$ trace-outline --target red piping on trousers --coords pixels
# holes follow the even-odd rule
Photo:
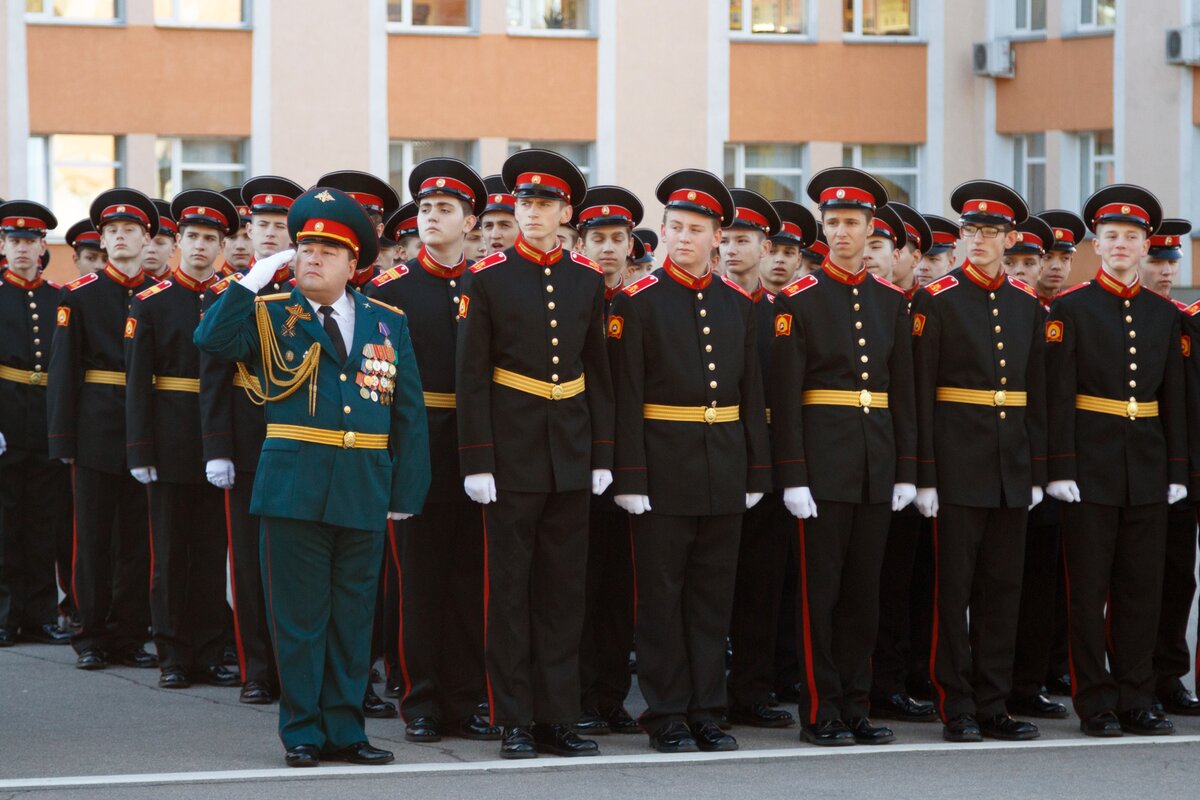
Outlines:
[[[231,490],[227,489],[223,491],[226,527],[227,531],[227,547],[234,628],[236,649],[238,658],[240,678],[244,684],[247,679],[247,672],[243,641],[239,620],[237,604],[236,573],[234,559],[234,548],[232,538],[230,495]]]
[[[398,663],[404,683],[404,689],[400,701],[401,708],[411,689],[411,682],[407,667],[404,640],[403,600],[403,576],[399,561],[393,520],[388,520],[387,525],[387,535],[393,562],[397,577],[398,613]]]
[[[798,524],[798,529],[800,564],[800,584],[803,606],[802,623],[806,678],[811,708],[809,718],[810,724],[816,724],[819,710],[819,695],[813,671],[813,661],[810,607],[808,591],[805,532],[803,519]]]
[[[945,710],[945,690],[937,680],[936,675],[936,665],[938,645],[938,634],[940,623],[938,611],[939,587],[940,570],[938,565],[939,547],[939,537],[938,522],[935,515],[932,522],[932,535],[934,562],[934,578],[932,612],[932,623],[930,666],[930,677],[938,695],[938,710],[943,722],[948,722]]]

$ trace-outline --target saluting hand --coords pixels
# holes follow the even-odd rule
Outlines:
[[[291,262],[296,252],[294,249],[288,249],[256,262],[249,272],[240,282],[242,286],[255,293],[259,291],[269,283],[279,269]]]

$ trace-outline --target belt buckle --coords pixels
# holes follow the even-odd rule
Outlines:
[[[994,392],[993,401],[994,406],[1004,406],[1006,402],[1006,390],[998,390]]]
[[[714,424],[717,421],[718,415],[716,408],[712,407],[708,407],[704,409],[704,422],[710,425]]]
[[[29,379],[29,384],[31,385],[38,386],[45,385],[46,381],[46,375],[47,374],[35,371],[30,374]]]
[[[552,388],[551,393],[551,400],[562,400],[565,393],[565,390],[563,386],[556,383]]]
[[[872,404],[873,400],[871,392],[866,389],[862,389],[859,394],[859,405],[864,408],[870,408]]]
[[[343,433],[342,440],[342,447],[345,449],[350,449],[355,446],[357,439],[356,433],[353,431],[348,431]]]
[[[1135,398],[1131,398],[1126,405],[1126,415],[1132,420],[1137,418],[1139,408],[1138,403]]]

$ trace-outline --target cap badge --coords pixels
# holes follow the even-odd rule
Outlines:
[[[1062,239],[1064,236],[1064,231],[1060,229],[1055,229],[1055,238],[1058,239]]]
[[[531,179],[533,184],[540,184],[542,181],[542,176],[535,174]]]
[[[1169,245],[1173,244],[1173,237],[1169,236],[1165,238],[1165,245]]]
[[[696,192],[692,191],[689,191],[687,195],[687,199],[690,201],[694,201],[696,198]]]
[[[608,206],[602,206],[601,211],[602,215],[609,215],[610,211],[610,207]]]
[[[116,213],[125,213],[126,211],[126,207],[122,205],[123,206],[118,206],[116,210]]]
[[[1126,214],[1130,213],[1130,206],[1124,204],[1121,208],[1121,212],[1122,214]]]
[[[323,191],[316,195],[315,194],[315,199],[323,203],[331,202],[334,201],[334,197],[326,190]]]
[[[493,199],[492,202],[495,203],[500,203],[501,201],[501,195],[493,195]]]
[[[839,199],[843,199],[846,197],[846,193],[844,189],[838,189],[836,192],[836,197]]]
[[[438,178],[436,181],[436,185],[439,189],[443,187],[447,184],[444,178]]]
[[[979,210],[982,211],[987,211],[988,207],[988,206],[987,202],[980,202],[979,205]]]
[[[16,225],[19,229],[25,227],[25,222],[24,218],[19,218],[17,221]]]
[[[197,213],[202,216],[206,215],[206,208],[204,207],[198,207]]]
[[[318,222],[314,224],[314,229],[318,232],[323,231],[325,226],[323,222]]]
[[[266,203],[270,204],[274,202],[274,200],[273,195],[266,195],[265,200]]]

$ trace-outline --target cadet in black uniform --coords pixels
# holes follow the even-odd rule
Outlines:
[[[215,266],[227,236],[239,226],[238,209],[223,196],[209,190],[187,190],[174,197],[170,209],[179,226],[181,261],[171,277],[135,295],[125,329],[127,458],[133,477],[149,487],[151,523],[151,618],[161,674],[158,686],[169,689],[186,688],[194,680],[221,686],[239,685],[239,675],[221,666],[225,583],[224,502],[218,490],[206,482],[199,411],[199,349],[191,342],[206,297],[216,279]]]
[[[1137,267],[1162,219],[1161,205],[1149,191],[1132,185],[1116,184],[1097,191],[1085,204],[1083,217],[1096,236],[1093,244],[1102,262],[1095,279],[1058,295],[1046,324],[1049,425],[1048,493],[1064,502],[1062,525],[1074,707],[1085,735],[1172,734],[1174,724],[1155,710],[1153,655],[1162,591],[1167,505],[1187,495],[1186,422],[1180,313],[1168,300],[1141,287]]]
[[[399,196],[391,186],[379,178],[368,173],[355,170],[343,170],[324,174],[314,186],[339,189],[358,201],[365,211],[376,229],[377,236],[382,236],[384,232],[384,223],[401,205]],[[352,289],[363,291],[376,274],[376,261],[359,265],[349,284]],[[392,713],[380,716],[396,716]]]
[[[850,167],[820,171],[808,184],[809,196],[821,205],[821,221],[831,250],[820,271],[793,282],[776,299],[771,373],[772,420],[776,484],[784,487],[784,503],[799,520],[798,640],[802,643],[801,669],[805,686],[799,706],[803,740],[822,745],[890,742],[895,738],[889,729],[873,726],[868,718],[872,655],[878,618],[878,584],[891,513],[905,507],[915,495],[916,439],[912,377],[912,352],[907,302],[899,288],[864,271],[863,253],[876,210],[887,203],[886,190],[872,176]]]
[[[239,217],[237,230],[226,238],[223,253],[223,260],[219,268],[218,276],[222,278],[249,268],[254,256],[253,246],[249,238],[249,227],[251,223],[251,214],[249,206],[242,198],[240,185],[221,190],[221,194],[232,202],[238,210]]]
[[[90,215],[110,259],[103,270],[82,276],[64,286],[59,303],[49,369],[48,400],[49,455],[74,465],[74,542],[73,593],[82,625],[72,639],[81,669],[103,669],[110,659],[135,667],[154,668],[158,660],[143,649],[150,620],[148,599],[149,547],[147,498],[144,488],[128,474],[125,444],[125,365],[123,333],[133,295],[149,286],[140,264],[142,249],[159,222],[157,209],[149,198],[134,189],[118,188],[101,193],[91,204]],[[40,314],[30,318],[40,326],[49,320]]]
[[[107,260],[107,256],[102,247],[99,233],[97,233],[90,219],[84,219],[78,221],[68,229],[65,238],[66,243],[73,249],[73,262],[79,275],[85,274],[103,269]]]
[[[486,246],[488,254],[505,250],[515,245],[519,232],[515,214],[516,197],[509,190],[502,175],[492,175],[485,178],[485,184],[488,194],[484,210],[480,216],[481,230]]]
[[[539,751],[567,755],[590,755],[598,752],[594,741],[580,739],[571,727],[579,718],[579,650],[586,567],[588,490],[600,495],[612,481],[613,395],[604,337],[604,283],[601,268],[580,253],[565,253],[557,239],[557,226],[571,218],[571,204],[583,198],[587,184],[575,165],[556,153],[534,149],[519,151],[504,163],[506,185],[517,198],[516,215],[523,231],[514,246],[489,256],[472,267],[469,291],[461,296],[457,368],[457,406],[472,411],[458,416],[460,463],[467,495],[486,506],[486,658],[492,721],[505,727],[502,757],[533,757]]]

